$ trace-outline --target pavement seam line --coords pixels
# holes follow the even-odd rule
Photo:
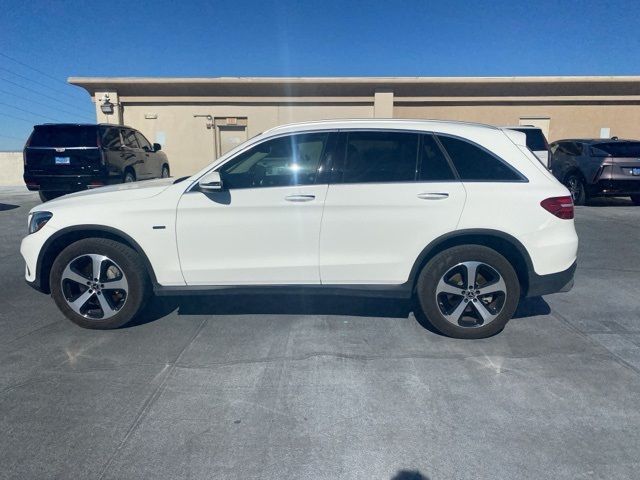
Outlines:
[[[184,353],[191,345],[200,334],[208,320],[206,317],[200,324],[193,335],[181,350],[173,361],[165,364],[169,366],[164,373],[164,378],[160,381],[158,385],[147,398],[122,439],[114,451],[111,455],[98,476],[98,480],[102,480],[118,455],[122,450],[129,439],[140,424],[152,406],[163,392],[167,382],[175,369],[177,364]]]
[[[575,326],[565,317],[561,314],[552,310],[550,314],[567,325],[571,329],[586,339],[592,344],[600,347],[606,351],[616,362],[625,367],[631,370],[638,375],[640,375],[640,369],[632,364],[628,362],[611,350],[601,343],[592,338],[589,334],[585,333]]]

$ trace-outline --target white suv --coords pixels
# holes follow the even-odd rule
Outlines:
[[[514,313],[520,298],[568,290],[572,286],[578,241],[573,223],[573,205],[569,193],[528,150],[524,133],[470,123],[406,120],[341,120],[281,126],[254,137],[193,176],[175,181],[167,179],[107,187],[69,195],[34,208],[29,215],[29,235],[22,241],[21,252],[26,262],[26,280],[37,289],[51,294],[61,311],[76,324],[91,328],[116,328],[140,314],[151,293],[166,295],[244,288],[279,292],[286,289],[312,293],[352,292],[417,298],[420,312],[440,331],[453,337],[482,338],[500,331]]]

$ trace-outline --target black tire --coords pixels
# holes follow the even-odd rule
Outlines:
[[[575,206],[576,205],[585,205],[587,199],[586,188],[582,176],[574,172],[567,175],[562,183],[568,188],[571,194]]]
[[[51,295],[60,310],[73,322],[82,327],[92,329],[110,329],[117,328],[131,321],[144,307],[151,294],[150,283],[144,263],[138,254],[131,248],[114,240],[99,238],[90,238],[77,241],[65,248],[54,261],[50,274]],[[114,315],[107,318],[91,318],[84,316],[72,309],[65,296],[70,292],[63,291],[62,278],[63,273],[68,265],[90,254],[102,255],[106,257],[122,270],[127,283],[127,292],[122,304]],[[97,296],[92,296],[88,305],[95,304],[97,309],[99,304]],[[107,284],[106,276],[108,272],[104,272],[104,277],[98,279],[98,284],[103,281]],[[78,290],[85,293],[90,287],[83,285]],[[103,290],[104,295],[114,295],[113,291]],[[120,295],[119,291],[114,294]],[[104,315],[105,311],[100,309]]]
[[[520,286],[516,272],[507,259],[493,249],[478,245],[464,245],[450,248],[441,252],[435,256],[424,266],[419,275],[416,288],[416,295],[421,308],[428,321],[440,332],[451,337],[463,339],[475,339],[489,337],[501,331],[514,314],[519,302],[520,294]],[[438,293],[438,285],[445,275],[460,267],[463,262],[480,262],[484,265],[478,268],[480,275],[476,279],[483,279],[482,272],[488,275],[497,272],[504,282],[506,292],[493,295],[485,295],[474,300],[463,295]],[[463,315],[455,325],[444,317],[445,303],[452,299],[453,311],[459,306],[464,309],[464,320],[477,315],[477,321],[473,323],[466,320],[462,323]],[[472,303],[476,301],[482,302],[493,298],[489,307],[500,306],[494,312],[497,316],[486,324],[480,318],[479,311]],[[466,279],[462,279],[461,285],[466,284]],[[456,287],[462,291],[465,287]],[[468,294],[476,297],[472,291]],[[459,302],[454,301],[459,297]]]
[[[635,194],[637,195],[632,195],[630,196],[631,200],[636,206],[640,206],[640,194]]]
[[[127,171],[124,176],[123,179],[123,183],[128,183],[135,182],[136,180],[135,174],[133,172],[129,171]]]
[[[161,174],[161,178],[168,178],[170,177],[170,173],[169,168],[167,165],[163,165]]]
[[[39,191],[39,196],[41,201],[44,202],[57,198],[63,195],[65,193],[60,192],[48,191]]]

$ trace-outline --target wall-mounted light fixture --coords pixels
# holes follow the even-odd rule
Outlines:
[[[107,115],[113,114],[114,110],[114,105],[110,100],[108,93],[105,93],[101,101],[101,107],[100,107],[102,112]]]

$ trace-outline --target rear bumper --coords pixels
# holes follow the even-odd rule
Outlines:
[[[106,175],[38,175],[25,173],[23,178],[28,189],[34,191],[41,191],[64,192],[70,193],[122,182],[120,178]]]
[[[538,275],[534,272],[530,273],[529,277],[528,288],[526,294],[527,297],[543,296],[554,293],[567,292],[573,287],[574,281],[574,276],[577,266],[577,262],[574,262],[569,268],[563,271],[546,275]]]

